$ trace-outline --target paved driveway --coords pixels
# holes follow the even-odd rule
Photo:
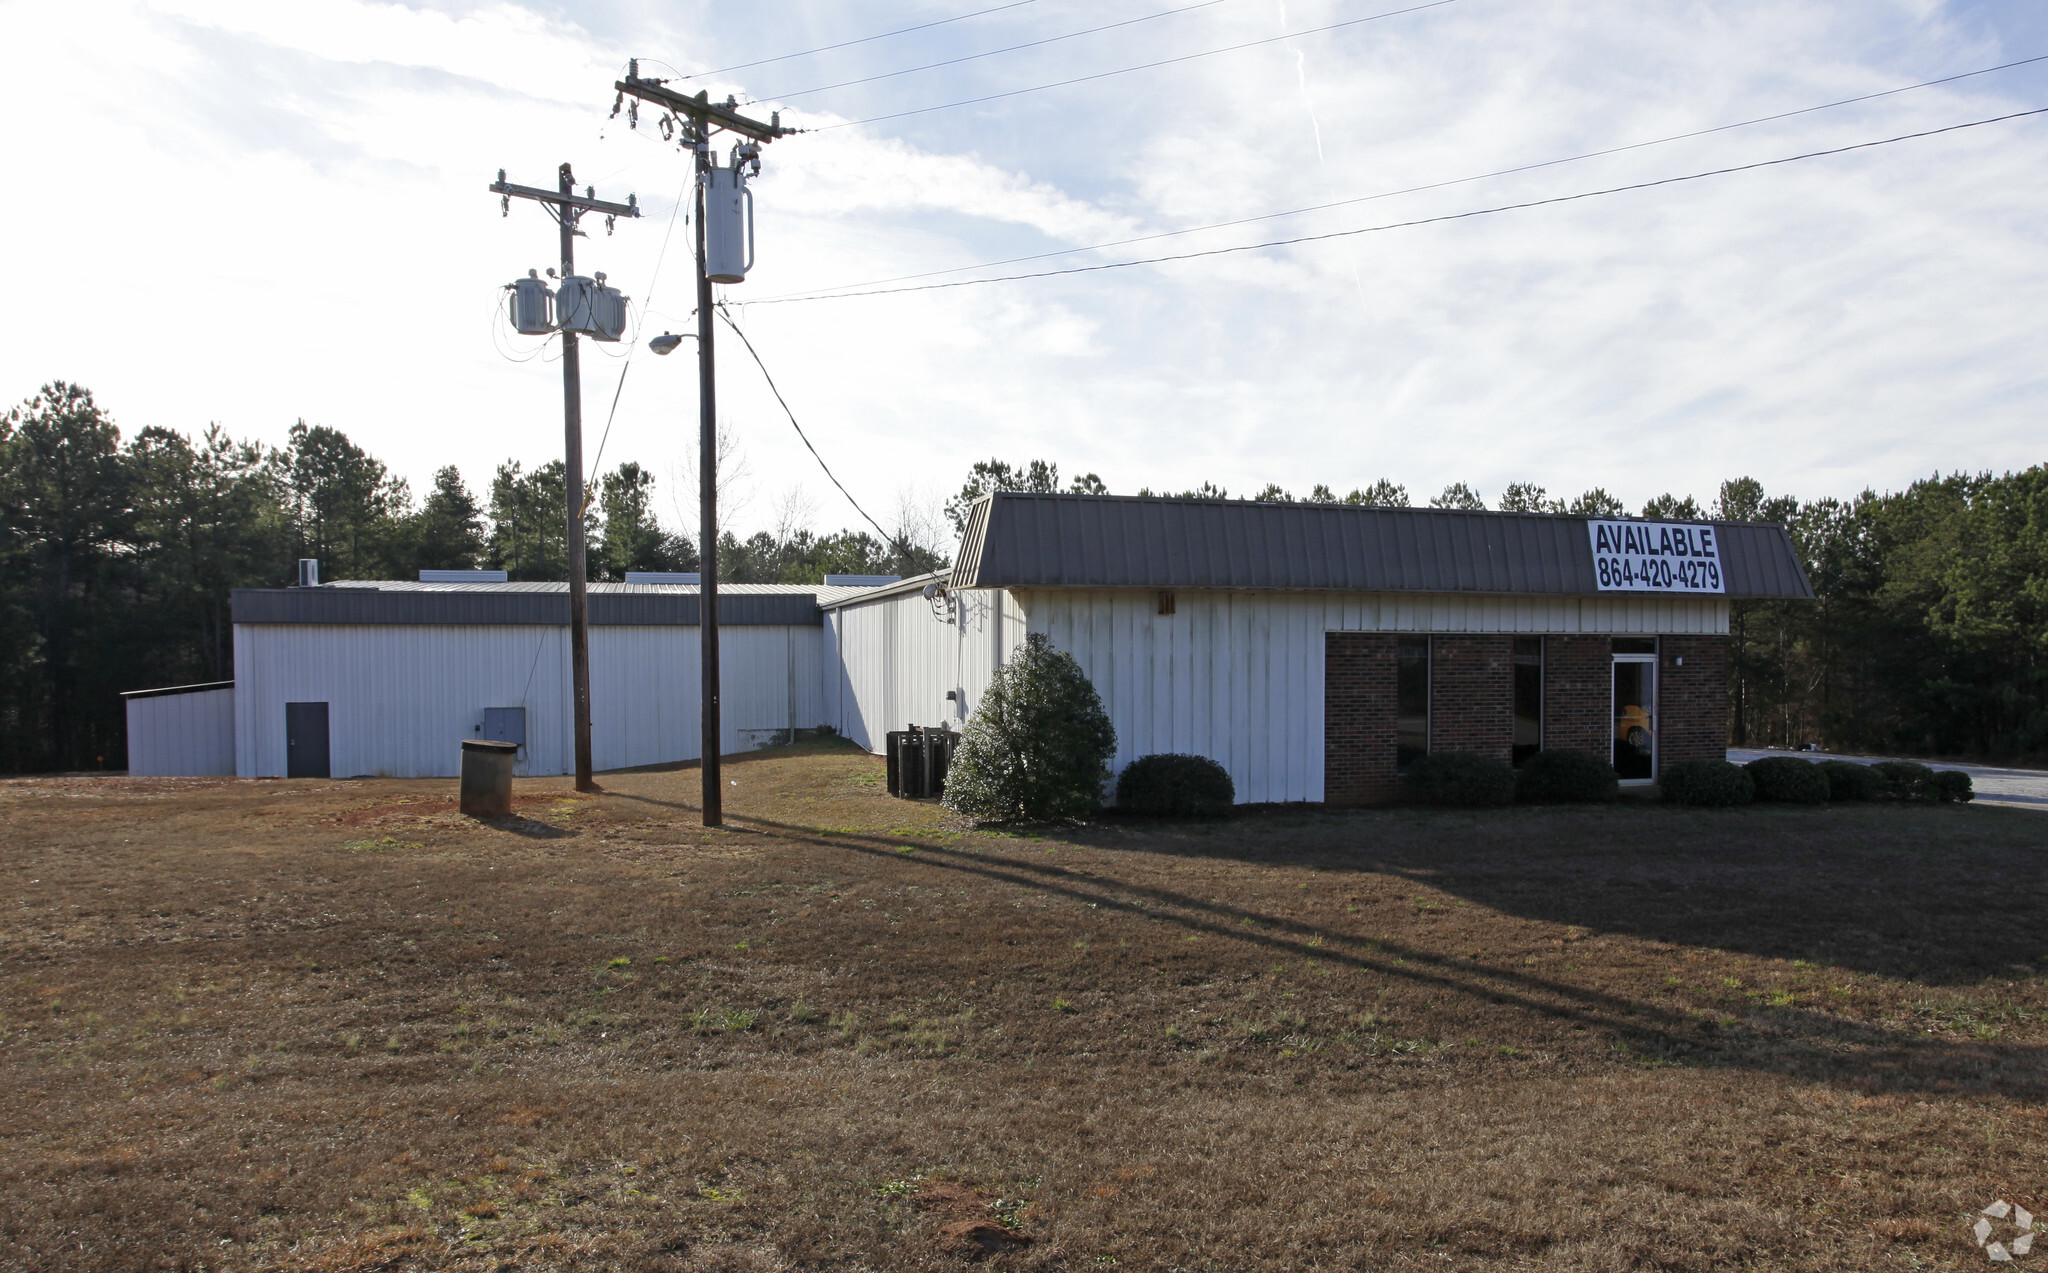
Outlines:
[[[1971,774],[1976,798],[1980,802],[2038,809],[2048,812],[2048,771],[1947,763],[1932,763],[1929,767],[1938,770],[1956,769]],[[1811,761],[1838,759],[1864,764],[1876,763],[1891,757],[1796,752],[1772,749],[1730,749],[1727,754],[1729,760],[1738,764],[1773,755],[1787,755]]]

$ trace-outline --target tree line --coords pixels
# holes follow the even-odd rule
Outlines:
[[[124,766],[123,690],[233,678],[231,589],[292,583],[297,558],[319,558],[325,579],[413,578],[418,569],[502,568],[515,580],[561,581],[566,575],[566,484],[563,464],[499,464],[480,500],[452,465],[439,470],[424,498],[336,428],[296,423],[280,448],[237,440],[213,427],[197,438],[151,426],[127,439],[84,387],[56,382],[0,418],[0,773]],[[1637,515],[1650,518],[1760,520],[1786,524],[1818,597],[1815,603],[1736,601],[1731,612],[1731,740],[1740,745],[1823,743],[1835,749],[2003,757],[2048,756],[2048,468],[2017,473],[1934,476],[1893,494],[1868,491],[1849,499],[1770,496],[1750,477],[1723,482],[1707,503],[1670,493],[1648,501]],[[826,573],[915,574],[947,565],[945,537],[906,508],[889,536],[849,530],[819,535],[795,518],[746,538],[720,537],[720,579],[744,583],[819,583]],[[700,559],[692,539],[663,530],[653,513],[654,475],[628,461],[598,476],[585,513],[590,578],[615,581],[630,571],[695,570]],[[977,462],[944,512],[958,530],[972,501],[993,490],[1109,492],[1093,472],[1063,484],[1054,463]],[[1568,500],[1519,482],[1495,499],[1499,510],[1629,516],[1621,501],[1597,487]],[[1342,495],[1319,483],[1301,502],[1408,507],[1407,488],[1383,478]],[[1488,503],[1470,484],[1454,483],[1426,502],[1433,507],[1483,509]],[[1229,498],[1226,489],[1208,481],[1175,496]],[[1297,497],[1270,483],[1250,498],[1294,502]]]
[[[1816,594],[1816,602],[1734,601],[1730,619],[1730,739],[1737,746],[1822,744],[1833,750],[2040,760],[2048,755],[2048,467],[2036,466],[2019,473],[1935,475],[1892,494],[1866,490],[1853,498],[1772,496],[1752,477],[1723,481],[1709,501],[1668,493],[1647,501],[1635,516],[1652,519],[1768,521],[1785,525]],[[1108,488],[1093,472],[1062,486],[1057,465],[1039,459],[1020,465],[994,459],[977,463],[946,509],[958,528],[974,500],[994,490],[1104,494]],[[1622,501],[1598,487],[1566,500],[1533,483],[1509,484],[1493,506],[1502,511],[1631,516]],[[1301,500],[1275,483],[1254,491],[1252,501],[1413,507],[1407,488],[1384,478],[1341,495],[1319,483]],[[1458,481],[1426,501],[1429,507],[1483,510],[1489,505],[1474,487]],[[1190,491],[1136,493],[1229,499],[1224,487],[1206,481]]]
[[[125,767],[123,691],[233,678],[231,591],[237,587],[290,585],[300,558],[318,558],[324,579],[412,579],[420,569],[504,569],[514,581],[566,579],[566,470],[559,460],[528,470],[514,460],[498,465],[481,499],[453,465],[438,470],[424,498],[340,430],[298,422],[277,448],[235,439],[215,426],[197,438],[152,425],[127,438],[85,387],[58,381],[0,417],[0,773]],[[736,582],[817,583],[825,573],[912,573],[944,564],[928,541],[791,527],[779,533],[721,537],[720,578]],[[620,580],[629,571],[695,571],[700,557],[692,539],[663,530],[654,514],[655,476],[630,460],[598,476],[585,509],[588,573],[593,580]]]

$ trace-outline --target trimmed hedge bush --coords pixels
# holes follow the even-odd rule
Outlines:
[[[1814,763],[1791,757],[1779,756],[1761,758],[1742,766],[1752,779],[1755,800],[1803,803],[1823,803],[1830,799],[1832,787],[1831,779]]]
[[[1881,761],[1869,767],[1886,782],[1886,796],[1891,799],[1909,802],[1927,802],[1937,799],[1934,771],[1922,764],[1908,761]]]
[[[1933,785],[1936,796],[1940,801],[1965,803],[1974,800],[1973,780],[1968,773],[1957,770],[1935,771],[1933,778]]]
[[[1838,802],[1864,802],[1877,800],[1883,797],[1887,788],[1886,780],[1869,766],[1842,760],[1826,760],[1814,766],[1826,776],[1830,786],[1829,799]]]
[[[1169,753],[1144,756],[1128,764],[1119,776],[1116,785],[1117,807],[1135,813],[1171,817],[1200,817],[1228,815],[1234,803],[1234,785],[1227,771],[1216,760],[1200,755]]]
[[[998,670],[952,756],[942,803],[949,809],[985,821],[1052,820],[1081,818],[1098,807],[1116,745],[1115,731],[1091,682],[1072,656],[1054,648],[1043,634],[1030,634],[1014,657]]]
[[[1601,802],[1615,799],[1618,794],[1618,777],[1612,765],[1604,758],[1592,752],[1564,749],[1540,750],[1527,759],[1518,773],[1515,793],[1518,799],[1536,802]]]
[[[1750,803],[1756,793],[1752,776],[1741,767],[1725,760],[1703,759],[1680,762],[1665,767],[1660,782],[1663,800],[1693,806],[1736,806]]]
[[[1506,762],[1472,753],[1450,752],[1431,752],[1418,757],[1412,762],[1406,777],[1407,788],[1414,799],[1427,804],[1461,807],[1481,807],[1507,804],[1513,798],[1517,785],[1515,772]]]

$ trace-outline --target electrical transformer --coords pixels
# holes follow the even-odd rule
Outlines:
[[[553,294],[535,271],[530,270],[528,277],[507,285],[506,290],[512,293],[510,304],[510,317],[515,330],[522,334],[544,335],[554,330],[553,309]]]
[[[599,285],[594,280],[584,276],[571,275],[561,279],[555,297],[555,313],[559,330],[566,332],[595,333],[594,293]]]
[[[599,341],[615,342],[621,339],[626,327],[627,316],[626,311],[628,298],[619,290],[604,284],[605,275],[597,274],[597,284],[592,293],[593,326],[592,338]]]
[[[751,191],[747,188],[744,174],[740,169],[714,167],[706,175],[704,228],[706,237],[705,268],[710,281],[723,284],[741,283],[754,263],[753,209]]]

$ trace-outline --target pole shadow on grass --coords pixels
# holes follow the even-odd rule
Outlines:
[[[1881,1089],[1934,1087],[2023,1100],[2048,1099],[2048,1048],[1970,1044],[1924,1038],[1794,1007],[1768,1008],[1761,1030],[1753,1023],[1733,1040],[1702,1024],[1703,1019],[1662,1006],[1474,960],[1451,958],[1385,939],[1362,938],[1156,887],[1132,884],[1049,864],[993,859],[973,852],[880,835],[828,832],[747,816],[743,827],[799,842],[1046,892],[1105,910],[1168,923],[1197,934],[1225,938],[1303,960],[1322,961],[1604,1031],[1640,1059],[1699,1066],[1770,1070]]]

